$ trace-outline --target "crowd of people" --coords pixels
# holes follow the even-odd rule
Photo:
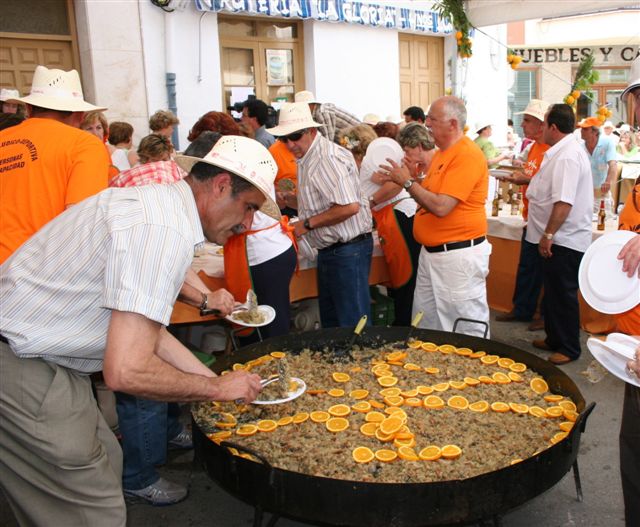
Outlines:
[[[159,110],[149,120],[150,132],[133,148],[134,127],[122,121],[106,122],[105,109],[85,102],[78,74],[37,66],[29,96],[2,89],[3,118],[0,132],[3,211],[0,228],[0,385],[0,482],[20,523],[27,524],[126,525],[125,496],[167,505],[185,499],[188,490],[159,476],[155,467],[165,461],[167,447],[191,448],[191,434],[178,422],[176,401],[255,399],[261,387],[258,376],[240,370],[218,378],[166,329],[176,299],[227,316],[252,288],[261,302],[276,307],[277,317],[261,333],[270,338],[290,331],[289,283],[296,269],[298,244],[304,242],[317,252],[318,299],[321,327],[353,326],[371,311],[369,277],[376,230],[389,273],[388,294],[395,300],[395,325],[407,326],[417,313],[424,313],[419,328],[451,331],[459,318],[458,332],[487,337],[490,320],[486,281],[492,247],[487,237],[486,202],[491,168],[513,157],[491,143],[492,123],[484,120],[469,130],[465,102],[454,96],[439,97],[427,109],[408,107],[401,123],[368,114],[363,120],[305,90],[280,107],[276,123],[267,103],[253,97],[231,109],[242,111],[238,121],[226,112],[208,111],[190,128],[188,149],[178,154],[171,139],[180,120],[169,110]],[[532,342],[558,366],[579,358],[578,266],[591,240],[593,206],[609,196],[617,173],[616,158],[637,156],[637,133],[618,127],[618,146],[594,117],[576,123],[573,107],[532,99],[521,114],[526,147],[512,163],[522,168],[507,179],[523,188],[525,221],[512,312],[500,316],[501,321],[530,321],[542,289],[545,338]],[[627,521],[640,522],[640,466],[638,448],[639,390],[627,384],[621,439],[622,472]],[[189,265],[206,240],[224,246],[226,289],[211,291]],[[98,373],[116,394],[121,447],[97,409],[88,375]],[[625,273],[639,273],[640,236],[635,237],[622,251]],[[620,228],[638,229],[637,187],[621,211]],[[622,98],[635,100],[636,118],[640,122],[640,58]],[[620,317],[620,330],[640,335],[639,307]],[[640,376],[640,351],[628,369]],[[243,343],[254,341],[256,334],[242,334]]]

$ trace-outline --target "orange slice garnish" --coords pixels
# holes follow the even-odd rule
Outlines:
[[[565,410],[563,413],[564,418],[568,420],[568,421],[575,422],[579,415],[578,413],[573,411]]]
[[[233,363],[232,369],[233,371],[237,371],[245,369],[245,365],[240,363],[235,363],[234,365]]]
[[[436,374],[440,372],[439,368],[435,367],[425,367],[424,370],[427,373],[432,374]]]
[[[456,349],[456,347],[452,345],[448,344],[444,344],[439,346],[438,347],[438,351],[439,351],[444,354],[449,354],[453,353]]]
[[[349,374],[340,372],[335,372],[331,374],[334,381],[342,383],[348,382],[351,378]]]
[[[350,390],[349,395],[350,397],[357,400],[364,399],[369,395],[369,391],[364,389],[355,389],[351,391]]]
[[[410,397],[405,400],[405,404],[408,406],[413,407],[417,407],[422,406],[422,401],[420,398],[416,397]]]
[[[455,381],[449,381],[449,383],[450,387],[456,389],[461,390],[467,387],[467,385],[465,382],[461,381],[457,381],[453,380]]]
[[[417,349],[421,347],[422,345],[422,341],[418,340],[410,340],[412,341],[408,342],[407,346],[412,349]]]
[[[345,395],[345,390],[336,388],[335,388],[328,390],[327,394],[333,397],[341,397]]]
[[[456,459],[461,456],[462,450],[459,446],[455,445],[447,445],[442,447],[441,452],[443,458],[451,460]]]
[[[445,405],[443,399],[435,395],[431,395],[424,398],[423,403],[426,408],[434,409],[443,408]]]
[[[492,402],[490,406],[493,411],[500,413],[506,412],[510,410],[510,406],[507,404],[503,402]]]
[[[269,354],[272,358],[281,359],[285,357],[286,355],[284,352],[280,351],[274,351]]]
[[[327,421],[330,417],[329,413],[325,411],[312,411],[309,415],[311,420],[314,422],[319,423],[323,423]]]
[[[366,463],[372,461],[374,458],[374,454],[372,450],[366,447],[361,446],[355,448],[352,452],[352,457],[356,462],[361,463]]]
[[[511,365],[510,364],[509,369],[512,371],[516,373],[522,373],[527,370],[527,366],[523,363],[515,363]]]
[[[278,427],[279,426],[286,426],[292,423],[293,421],[293,416],[286,416],[277,420]]]
[[[369,437],[374,436],[376,431],[378,427],[378,423],[372,422],[368,422],[363,424],[360,428],[360,432],[364,435]]]
[[[258,427],[256,425],[252,424],[243,424],[245,425],[241,425],[236,431],[237,436],[249,436],[253,435],[258,431]]]
[[[510,380],[514,382],[520,382],[523,380],[522,376],[515,372],[511,371],[507,374]]]
[[[417,387],[417,391],[419,395],[428,395],[432,393],[434,391],[432,387],[423,385],[421,385]]]
[[[404,423],[402,418],[393,415],[384,419],[380,424],[379,430],[382,434],[387,435],[397,433],[400,429]]]
[[[554,418],[559,417],[564,415],[564,410],[559,406],[551,406],[546,409],[546,412],[549,417],[553,417]]]
[[[406,398],[415,397],[418,395],[418,390],[416,389],[411,389],[409,390],[402,391],[401,390],[400,395]]]
[[[481,383],[480,382],[478,379],[470,377],[465,377],[464,379],[464,383],[469,386],[475,386]]]
[[[258,431],[263,432],[271,432],[275,430],[278,426],[276,421],[268,419],[264,419],[266,420],[262,420],[257,423],[257,427]]]
[[[438,446],[433,445],[423,448],[418,454],[419,458],[423,460],[430,461],[434,461],[439,459],[442,455],[442,450]]]
[[[448,382],[442,382],[444,383],[439,383],[433,386],[434,391],[443,392],[449,389],[450,386]]]
[[[385,405],[382,403],[378,401],[371,399],[367,402],[369,402],[373,408],[381,409],[384,408]]]
[[[208,438],[213,441],[219,444],[221,442],[226,439],[230,438],[232,436],[232,432],[228,430],[223,430],[225,431],[220,431],[209,434],[208,433]]]
[[[376,430],[374,436],[375,434],[376,440],[377,439],[382,442],[390,442],[394,440],[395,434],[386,434],[382,433],[379,427]]]
[[[447,405],[452,408],[459,409],[466,409],[469,405],[469,401],[465,397],[458,395],[450,397],[447,401]]]
[[[351,414],[351,409],[348,405],[342,404],[332,405],[328,410],[328,413],[333,416],[342,417]]]
[[[395,460],[398,456],[397,452],[389,449],[379,449],[374,454],[376,459],[383,462],[390,462]]]
[[[308,420],[309,418],[309,413],[307,412],[303,412],[296,414],[293,418],[293,423],[296,424],[300,424]]]
[[[398,446],[398,455],[401,459],[409,461],[418,461],[419,459],[418,455],[412,447],[408,446]]]
[[[379,394],[384,397],[392,396],[396,396],[400,395],[402,390],[399,388],[386,388],[379,391]]]
[[[558,403],[558,406],[562,407],[564,411],[565,410],[574,412],[578,411],[576,406],[572,401],[568,400],[563,400]]]
[[[475,412],[480,413],[484,413],[488,411],[490,406],[488,402],[484,400],[480,400],[473,403],[469,404],[468,409]]]
[[[568,433],[566,432],[562,431],[557,433],[550,439],[551,444],[555,444],[563,440],[563,439],[567,437]]]
[[[477,351],[468,356],[470,357],[469,358],[475,359],[480,358],[487,355],[485,351]]]
[[[365,421],[368,422],[374,422],[379,423],[383,421],[386,418],[384,414],[376,411],[373,411],[368,413],[365,417]]]
[[[403,367],[405,370],[412,371],[421,371],[422,369],[422,367],[414,363],[405,363]]]
[[[404,398],[400,396],[390,396],[384,398],[385,403],[389,406],[395,407],[400,406],[404,403]]]
[[[365,401],[359,401],[359,402],[355,404],[351,407],[354,411],[358,412],[363,413],[369,412],[371,409],[371,405],[369,402]]]
[[[542,408],[538,406],[530,406],[528,410],[529,414],[539,418],[546,417],[547,417],[547,415],[546,411]]]
[[[349,421],[342,417],[334,417],[329,419],[324,423],[328,431],[335,433],[343,431],[349,428]]]
[[[530,380],[530,388],[537,394],[542,394],[548,391],[549,389],[547,382],[543,379],[539,377]]]
[[[488,384],[496,384],[496,381],[492,378],[488,376],[484,375],[482,375],[478,377],[478,379],[481,383]]]
[[[397,384],[398,380],[396,377],[392,376],[384,376],[378,378],[378,382],[381,386],[385,387],[389,387],[393,386]]]
[[[501,372],[495,372],[492,376],[493,380],[494,380],[499,384],[507,384],[511,383],[511,379],[505,373]]]
[[[428,352],[432,352],[437,351],[438,347],[435,343],[429,342],[426,342],[422,343],[421,348],[422,350]]]
[[[548,402],[558,402],[563,400],[564,396],[556,394],[549,394],[544,396],[544,400]]]
[[[460,356],[468,356],[472,355],[473,351],[469,348],[463,348],[457,348],[455,351],[456,354]]]
[[[485,355],[480,358],[481,363],[489,365],[495,363],[499,360],[499,356],[495,355]]]
[[[527,414],[529,409],[528,405],[524,404],[510,402],[509,405],[511,409],[514,413],[523,414]]]
[[[387,362],[390,361],[399,361],[405,359],[408,355],[406,351],[393,351],[395,352],[388,353],[386,357]]]
[[[500,367],[507,369],[516,362],[513,359],[506,357],[500,357],[497,362]]]

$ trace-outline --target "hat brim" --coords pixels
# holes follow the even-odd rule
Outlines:
[[[79,112],[100,111],[104,111],[109,108],[96,106],[79,99],[65,99],[36,94],[34,95],[29,95],[18,99],[19,102],[52,110],[61,111]]]
[[[640,78],[638,78],[631,82],[625,89],[622,93],[621,96],[621,100],[626,103],[626,99],[629,93],[640,86]]]
[[[276,202],[272,199],[270,195],[266,193],[249,179],[221,163],[216,164],[204,159],[190,156],[180,155],[176,155],[175,161],[181,169],[183,169],[187,174],[190,173],[194,165],[198,163],[204,163],[221,168],[247,181],[263,194],[265,200],[259,210],[270,217],[279,221],[281,218],[281,212]]]
[[[304,130],[310,128],[318,128],[324,126],[314,121],[309,122],[296,124],[283,125],[279,125],[273,128],[267,129],[265,130],[276,137],[285,136],[298,131]]]
[[[545,115],[544,114],[540,115],[539,113],[531,111],[525,111],[527,110],[519,112],[515,112],[514,115],[525,115],[525,114],[535,118],[542,122],[544,122]]]

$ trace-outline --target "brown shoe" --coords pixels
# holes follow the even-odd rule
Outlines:
[[[532,341],[532,343],[533,347],[546,351],[553,351],[553,349],[547,344],[545,339],[537,339]]]
[[[535,331],[544,329],[544,319],[536,319],[538,320],[533,320],[529,325],[527,329],[530,331]]]
[[[575,360],[561,353],[557,352],[554,352],[548,359],[548,361],[556,365],[561,365],[566,364],[574,360]]]
[[[501,313],[496,315],[495,320],[499,322],[507,322],[516,321],[518,320],[513,312],[509,312],[507,313]]]

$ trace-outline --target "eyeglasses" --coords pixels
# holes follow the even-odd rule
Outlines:
[[[305,129],[304,130],[298,131],[285,136],[278,137],[278,140],[284,143],[287,143],[288,141],[295,142],[299,141],[302,137],[302,136],[309,130]]]

